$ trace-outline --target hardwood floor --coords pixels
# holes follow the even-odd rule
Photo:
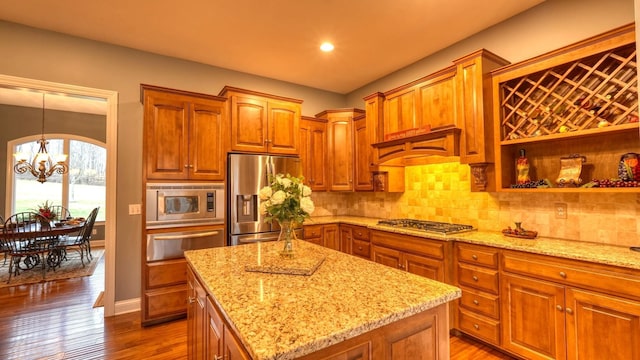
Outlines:
[[[102,262],[91,277],[62,280],[32,285],[9,287],[0,289],[0,359],[6,360],[13,359],[29,360],[34,359],[56,360],[61,359],[144,359],[167,360],[186,359],[186,320],[145,328],[141,327],[139,312],[104,318],[103,307],[93,308],[93,304],[104,287],[104,266]]]
[[[136,312],[108,318],[103,318],[103,307],[93,308],[93,305],[104,285],[104,263],[97,267],[93,276],[89,277],[56,281],[31,285],[10,287],[0,289],[0,359],[7,360],[51,360],[70,359],[77,360],[100,359],[125,359],[178,360],[187,358],[186,335],[186,319],[144,328],[140,324],[140,313]],[[512,358],[464,337],[451,337],[451,359],[455,360],[468,359],[479,360],[512,359]]]

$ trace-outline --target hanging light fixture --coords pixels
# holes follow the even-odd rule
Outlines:
[[[45,113],[45,95],[43,92],[42,121],[42,138],[36,142],[39,144],[39,150],[30,163],[25,155],[18,153],[14,154],[17,162],[14,166],[14,171],[18,174],[23,174],[28,171],[35,177],[36,177],[38,182],[43,183],[47,181],[47,178],[55,173],[64,174],[68,172],[68,165],[65,163],[67,155],[62,154],[57,156],[57,160],[55,163],[47,150],[46,146],[49,142],[45,139],[44,123]]]

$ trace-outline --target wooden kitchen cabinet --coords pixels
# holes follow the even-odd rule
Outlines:
[[[302,116],[300,123],[300,137],[299,141],[300,157],[304,179],[304,183],[308,185],[313,191],[325,191],[328,189],[327,146],[327,124],[326,120]]]
[[[339,224],[327,224],[323,226],[323,246],[329,248],[340,251],[341,250],[340,245],[341,245],[340,241]]]
[[[298,155],[299,130],[301,113],[301,100],[294,99],[242,89],[225,86],[219,95],[228,98],[230,103],[231,131],[231,150],[235,151],[291,155]]]
[[[355,191],[373,191],[373,174],[370,168],[373,163],[373,149],[370,144],[367,127],[367,122],[365,114],[362,114],[354,118],[353,124],[354,132],[354,177],[355,181],[354,188]]]
[[[340,224],[341,247],[341,251],[370,260],[371,258],[369,229],[363,226],[359,226],[346,224]]]
[[[457,311],[454,315],[456,326],[460,331],[495,345],[500,345],[500,310],[499,301],[500,297],[498,264],[499,252],[494,248],[461,243],[456,243],[454,247],[455,261],[455,284],[462,289],[462,296],[458,301]]]
[[[501,68],[493,72],[493,89],[497,190],[508,192],[639,192],[639,187],[596,187],[593,180],[618,179],[618,164],[623,153],[638,152],[638,103],[635,28],[633,23],[608,32],[522,62]],[[579,176],[578,187],[571,184],[560,186],[558,180],[561,168],[561,159],[577,153],[587,159]],[[514,188],[516,181],[515,163],[521,149],[525,150],[530,166],[529,174],[534,182],[547,179],[552,187]]]
[[[227,135],[226,99],[220,97],[162,88],[148,85],[141,85],[141,100],[144,105],[144,135],[143,150],[145,161],[145,179],[150,180],[201,180],[224,181],[226,165]]]
[[[305,241],[308,241],[317,245],[324,246],[323,235],[323,225],[303,225],[303,237]]]
[[[190,268],[187,272],[188,296],[184,299],[188,302],[187,313],[187,335],[188,341],[187,345],[188,353],[188,358],[194,360],[203,360],[207,359],[206,352],[207,351],[205,342],[206,330],[208,326],[205,322],[207,315],[207,297],[206,292]]]
[[[355,161],[354,156],[354,126],[353,121],[354,117],[364,114],[364,111],[359,109],[342,109],[340,110],[327,110],[320,113],[316,114],[316,118],[327,119],[327,125],[328,147],[327,145],[328,156],[329,180],[328,185],[330,191],[354,191],[354,178],[355,174],[354,165]]]
[[[403,270],[435,280],[445,282],[446,277],[445,258],[445,244],[440,241],[431,240],[419,237],[373,230],[370,234],[371,238],[371,259],[378,263]]]
[[[509,251],[504,251],[502,257],[501,296],[502,328],[502,348],[529,359],[640,359],[640,345],[637,340],[640,333],[640,272],[602,265]]]

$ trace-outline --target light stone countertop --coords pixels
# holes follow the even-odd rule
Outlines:
[[[457,241],[500,248],[560,257],[640,270],[640,252],[632,251],[627,247],[568,240],[543,237],[538,237],[534,239],[522,239],[505,236],[498,232],[472,231],[448,235],[437,234],[402,228],[395,228],[376,224],[381,219],[347,216],[328,216],[312,218],[304,223],[305,225],[338,223],[365,226],[371,229],[380,230],[444,241]]]
[[[324,261],[311,276],[266,273],[244,271],[247,265],[256,265],[281,250],[282,242],[270,242],[218,248],[185,251],[185,257],[196,271],[213,300],[222,310],[225,317],[253,359],[291,359],[302,356],[453,300],[462,296],[459,288],[303,241],[294,241],[294,247],[301,257],[309,253],[324,257]]]

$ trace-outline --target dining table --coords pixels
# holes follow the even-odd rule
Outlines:
[[[38,243],[46,250],[46,262],[50,269],[54,269],[59,266],[61,262],[65,257],[66,247],[62,240],[66,236],[80,231],[85,224],[84,219],[46,224],[37,223],[0,225],[0,243],[8,245],[11,242],[19,242],[24,246],[27,242]],[[39,264],[40,259],[33,256],[25,256],[18,265],[20,270],[28,270],[33,268]]]

